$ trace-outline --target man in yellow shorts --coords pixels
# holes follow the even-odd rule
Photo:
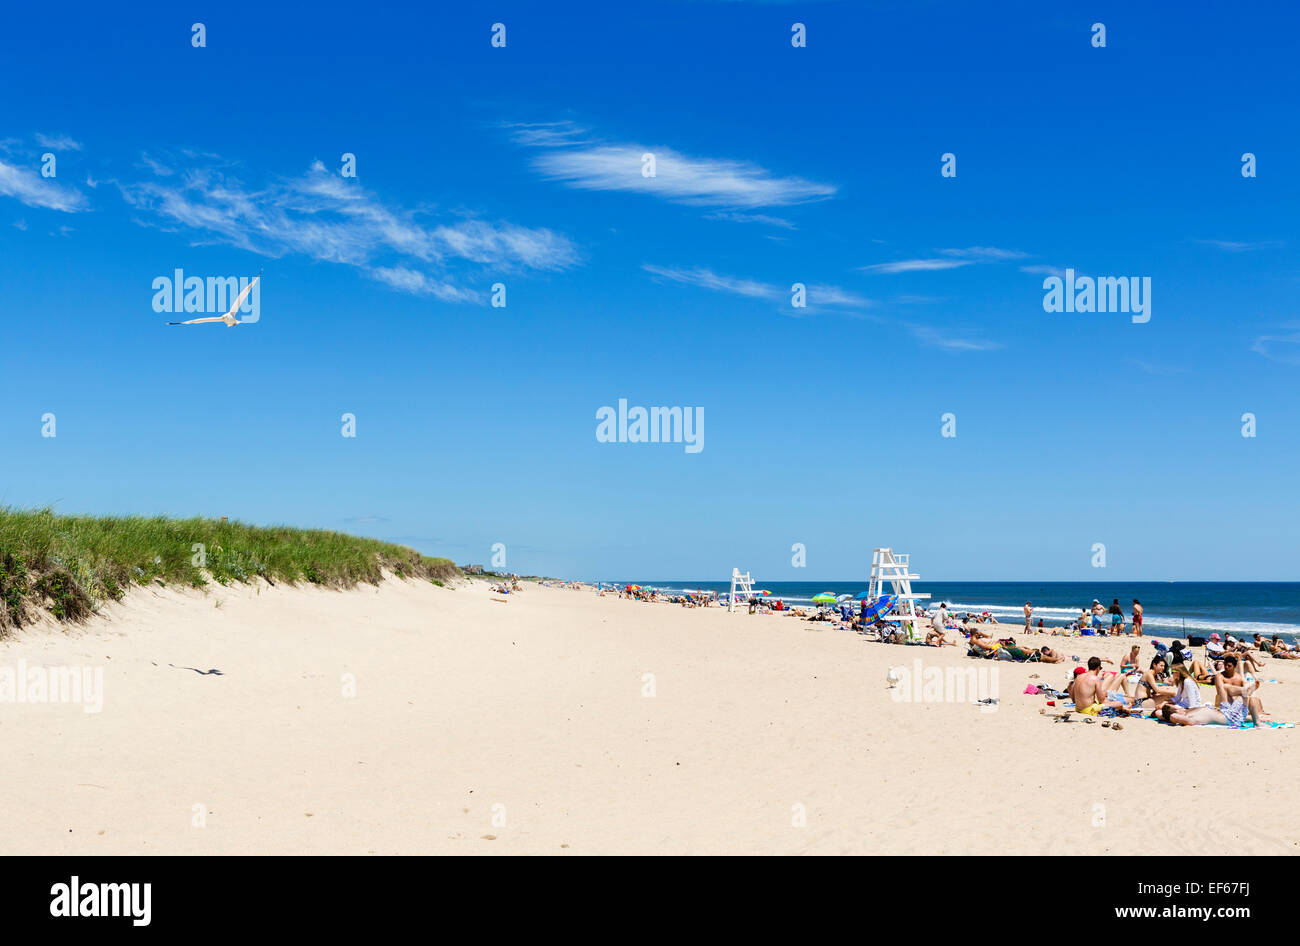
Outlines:
[[[1098,716],[1103,709],[1109,707],[1127,713],[1127,703],[1119,693],[1109,695],[1104,692],[1105,687],[1100,672],[1100,662],[1096,657],[1089,661],[1089,668],[1075,667],[1074,678],[1068,689],[1069,694],[1075,705],[1076,711],[1082,715]],[[1092,666],[1096,661],[1096,667]]]

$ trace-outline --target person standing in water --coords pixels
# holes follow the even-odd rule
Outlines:
[[[1118,635],[1123,633],[1124,625],[1124,613],[1118,601],[1118,598],[1114,598],[1112,604],[1109,609],[1109,613],[1111,618],[1111,632],[1112,636]]]

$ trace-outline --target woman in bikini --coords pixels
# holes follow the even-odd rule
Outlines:
[[[1294,651],[1289,649],[1288,645],[1280,640],[1280,636],[1275,634],[1271,640],[1263,642],[1261,649],[1272,656],[1281,659],[1295,659],[1300,658],[1300,654]]]
[[[1165,657],[1157,655],[1152,661],[1148,670],[1143,672],[1140,685],[1145,694],[1144,699],[1152,700],[1154,710],[1159,710],[1163,704],[1175,698],[1178,692],[1166,684],[1168,680],[1167,669],[1168,664]]]

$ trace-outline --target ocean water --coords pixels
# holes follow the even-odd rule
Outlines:
[[[1293,642],[1300,634],[1300,582],[942,582],[914,581],[913,591],[931,594],[930,603],[946,602],[954,613],[990,611],[1001,621],[1023,625],[1023,604],[1029,600],[1034,606],[1034,624],[1041,616],[1047,628],[1070,624],[1095,598],[1108,607],[1117,596],[1125,613],[1126,630],[1131,618],[1131,600],[1137,598],[1144,607],[1144,633],[1149,636],[1172,638],[1191,633],[1206,636],[1215,631],[1249,640],[1255,632],[1269,637],[1276,633]],[[836,594],[856,594],[867,589],[867,582],[757,582],[756,586],[788,604],[809,605],[813,596],[827,590]],[[612,584],[639,584],[669,592],[701,589],[724,593],[730,591],[730,582],[679,580],[642,581],[624,580]]]

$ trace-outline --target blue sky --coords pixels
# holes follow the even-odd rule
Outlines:
[[[766,581],[865,577],[875,544],[907,550],[926,579],[1294,579],[1297,573],[1300,341],[1296,220],[1300,140],[1294,97],[1296,12],[1277,5],[998,4],[682,2],[640,5],[493,3],[452,10],[323,4],[307,14],[262,5],[13,8],[0,40],[0,280],[6,289],[1,503],[73,512],[209,515],[339,529],[400,541],[463,562],[487,562],[500,541],[513,571],[584,577],[725,577],[735,564]],[[167,327],[152,307],[152,281],[178,268],[197,276],[264,275],[256,325]],[[1151,277],[1152,320],[1136,325],[1123,313],[1044,313],[1042,279],[1068,266],[1083,274]],[[618,402],[703,408],[706,445],[598,443],[595,411]],[[806,310],[789,305],[792,283],[810,286]],[[357,179],[338,174],[344,152],[357,155]],[[494,282],[507,285],[507,307],[487,305]],[[792,23],[807,25],[807,48],[790,46]],[[1242,153],[1257,155],[1258,177],[1242,178]],[[357,437],[340,436],[342,413],[357,415]],[[207,47],[191,47],[191,23],[205,23]],[[1107,546],[1107,570],[1090,567],[1096,542]],[[956,154],[957,177],[940,177],[943,153]],[[943,413],[957,415],[957,437],[940,436]],[[1257,415],[1258,436],[1240,436],[1244,412]],[[657,177],[641,177],[644,152],[657,154]],[[1092,23],[1106,24],[1106,48],[1090,45]],[[39,176],[44,153],[57,156],[57,177]],[[506,24],[506,48],[490,46],[494,22]],[[791,567],[793,543],[807,547],[807,568]],[[57,416],[57,437],[40,436],[45,413]]]

